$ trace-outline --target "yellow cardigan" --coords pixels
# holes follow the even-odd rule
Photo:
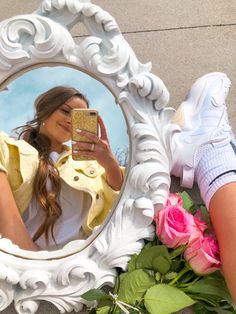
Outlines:
[[[112,189],[106,181],[104,168],[100,166],[95,160],[83,161],[74,161],[71,156],[71,151],[69,150],[63,153],[55,164],[59,172],[61,179],[65,181],[71,188],[85,192],[87,192],[91,197],[91,205],[89,209],[85,220],[82,227],[85,233],[88,235],[92,232],[93,228],[101,224],[107,216],[119,192]],[[0,131],[0,170],[6,173],[11,187],[16,204],[21,214],[23,213],[30,203],[32,196],[34,178],[38,167],[38,151],[24,140],[16,140],[10,137],[6,134]]]

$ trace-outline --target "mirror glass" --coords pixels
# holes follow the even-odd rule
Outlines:
[[[46,66],[38,68],[32,69],[19,76],[8,84],[6,88],[0,93],[0,112],[1,130],[12,137],[17,137],[13,129],[23,125],[34,117],[34,101],[39,95],[52,88],[60,85],[74,87],[84,94],[89,101],[89,105],[91,109],[96,109],[104,122],[109,140],[109,144],[117,160],[123,171],[128,162],[128,138],[125,120],[119,105],[116,104],[113,94],[99,81],[84,73],[76,69],[64,66]],[[86,214],[82,213],[91,207],[91,197],[87,198],[86,193],[82,188],[82,195],[78,200],[66,183],[62,180],[61,192],[66,198],[66,202],[78,203],[83,197],[83,204],[80,215],[76,214],[76,218],[72,218],[75,213],[71,212],[69,217],[60,218],[60,226],[54,226],[54,234],[55,240],[50,234],[48,243],[45,239],[45,235],[41,235],[39,239],[35,241],[39,250],[57,250],[61,248],[66,244],[73,240],[81,240],[81,243],[93,238],[92,234],[86,233],[81,229],[82,223],[79,223],[81,228],[76,228],[76,219],[83,220]],[[36,210],[30,211],[28,205],[27,209],[23,211],[22,216],[26,226],[32,238],[38,229],[45,214],[41,209],[40,216]],[[74,165],[82,162],[70,160],[73,168],[77,168],[78,176],[74,176],[74,180],[80,180],[80,176],[81,172],[85,173],[92,181],[94,176],[94,160],[89,165],[89,161],[82,161],[83,166],[79,167]],[[104,201],[104,195],[103,191],[97,191],[95,198],[96,202]],[[95,231],[101,223],[101,216],[98,222],[94,224]],[[68,141],[65,144],[70,147],[72,142]],[[16,191],[15,195],[21,191]],[[102,221],[106,218],[105,214]],[[31,205],[34,200],[31,199]],[[68,230],[74,230],[69,233]]]

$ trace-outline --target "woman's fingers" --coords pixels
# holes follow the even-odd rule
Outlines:
[[[76,131],[78,134],[87,138],[92,142],[96,143],[100,140],[99,136],[95,134],[88,131],[77,129]]]
[[[87,151],[94,152],[95,150],[96,144],[94,143],[78,142],[74,143],[73,144],[73,151]]]
[[[101,133],[101,139],[107,141],[108,143],[108,139],[105,125],[101,117],[102,116],[98,116],[98,122],[100,127]]]
[[[84,141],[80,141],[72,142],[73,146],[73,154],[83,155],[86,156],[95,158],[102,166],[106,166],[107,163],[111,160],[112,156],[111,148],[110,148],[106,130],[105,126],[101,117],[99,115],[98,117],[98,121],[100,129],[100,133],[101,137],[95,134],[88,131],[82,130],[76,130],[81,136],[85,137]],[[90,141],[91,142],[86,142],[86,138]]]
[[[88,138],[91,142],[98,143],[100,140],[109,142],[108,140],[106,128],[104,123],[101,117],[99,115],[98,118],[98,122],[100,129],[101,134],[101,138],[99,138],[99,136],[91,132],[85,130],[77,129],[76,132],[82,136],[84,136]]]

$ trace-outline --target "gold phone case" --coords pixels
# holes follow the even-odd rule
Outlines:
[[[71,113],[72,129],[72,140],[75,141],[80,141],[90,143],[94,143],[90,139],[77,133],[76,130],[77,129],[88,131],[97,135],[98,133],[98,113],[96,110],[90,109],[73,109]],[[92,158],[84,155],[78,156],[78,154],[73,154],[73,146],[72,149],[72,156],[74,160],[83,160],[94,159]]]

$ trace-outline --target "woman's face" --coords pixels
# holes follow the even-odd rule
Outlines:
[[[71,110],[76,108],[80,108],[82,109],[87,108],[87,103],[83,100],[77,96],[73,96],[68,100],[49,116],[42,124],[40,128],[40,133],[46,135],[50,139],[52,146],[51,144],[52,151],[61,152],[62,147],[62,143],[63,143],[71,139]]]

